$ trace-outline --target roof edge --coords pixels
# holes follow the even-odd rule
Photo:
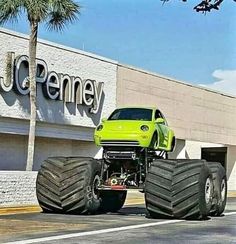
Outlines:
[[[227,97],[236,99],[236,95],[230,94],[216,90],[204,86],[193,84],[169,77],[162,75],[159,74],[151,71],[145,70],[144,69],[135,67],[131,65],[124,64],[118,63],[118,66],[132,70],[146,74],[161,78],[180,84],[195,88],[202,90],[204,90],[208,92],[217,93],[215,94],[221,95]]]
[[[64,45],[49,41],[39,38],[38,39],[38,43],[40,44],[49,46],[61,49],[67,51],[79,54],[99,60],[109,63],[117,65],[118,63],[119,62],[105,57],[88,52],[78,49],[70,47]],[[0,33],[4,33],[5,34],[14,36],[22,39],[29,40],[29,36],[26,34],[25,34],[11,30],[4,28],[0,27]]]

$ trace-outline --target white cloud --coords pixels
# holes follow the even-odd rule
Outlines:
[[[205,87],[223,92],[234,95],[236,96],[236,70],[215,70],[211,75],[219,81],[214,82],[210,84],[200,84],[200,85]]]

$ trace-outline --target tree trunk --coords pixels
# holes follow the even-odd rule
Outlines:
[[[30,125],[29,129],[28,146],[27,162],[26,166],[26,170],[28,171],[32,171],[33,167],[34,154],[35,140],[36,120],[36,53],[37,41],[38,27],[38,23],[34,21],[31,21],[30,24],[31,30],[29,42],[29,76],[30,96]]]

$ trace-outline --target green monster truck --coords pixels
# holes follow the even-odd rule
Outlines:
[[[103,119],[96,129],[94,134],[95,144],[103,148],[103,156],[100,160],[82,157],[54,157],[46,159],[38,173],[36,185],[36,190],[38,201],[44,212],[72,213],[81,214],[87,213],[91,214],[101,212],[117,212],[124,204],[128,188],[134,188],[144,192],[148,215],[154,218],[168,218],[203,219],[210,215],[221,215],[225,209],[227,192],[227,183],[225,170],[220,163],[212,163],[202,160],[168,159],[168,153],[175,149],[175,136],[173,131],[169,128],[166,120],[160,110],[156,108],[129,107],[116,109],[107,119]]]
[[[96,145],[101,146],[131,146],[145,148],[149,148],[154,150],[158,150],[173,151],[175,144],[175,139],[173,130],[169,128],[166,120],[160,111],[160,110],[153,108],[122,108],[120,109],[116,109],[107,120],[103,120],[103,122],[96,128],[94,137]]]

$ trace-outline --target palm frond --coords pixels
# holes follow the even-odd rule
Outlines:
[[[4,24],[9,21],[17,21],[18,17],[23,9],[23,5],[25,1],[23,0],[0,0],[0,24]]]
[[[199,4],[198,4],[193,8],[198,12],[204,12],[202,13],[210,12],[212,10],[219,10],[220,7],[224,0],[201,0],[201,1],[199,0]],[[170,1],[171,0],[159,0],[163,2],[163,4]],[[187,0],[182,0],[183,2],[187,2]],[[236,0],[232,0],[235,2],[236,2]]]
[[[47,25],[49,29],[59,30],[60,31],[65,28],[65,26],[69,23],[71,23],[78,19],[78,15],[80,14],[80,7],[75,1],[69,0],[50,0],[50,3],[51,9],[48,16],[48,21]]]
[[[25,4],[24,6],[27,11],[29,21],[34,21],[39,22],[44,21],[47,17],[49,10],[49,4],[50,0],[25,0]]]
[[[222,4],[224,0],[214,0],[214,2],[213,4],[211,0],[204,0],[196,6],[193,8],[198,12],[204,12],[202,13],[210,12],[212,10],[219,10],[220,5]]]

